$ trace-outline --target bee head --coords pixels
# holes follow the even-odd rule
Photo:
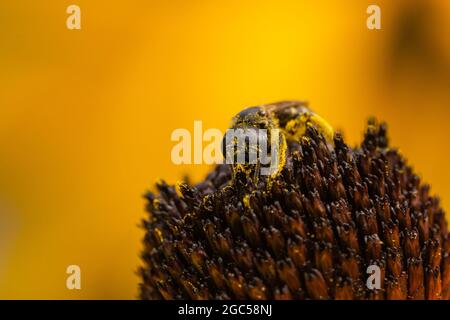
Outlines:
[[[272,112],[264,106],[249,107],[240,112],[233,118],[230,129],[228,129],[222,140],[222,151],[227,163],[240,166],[244,164],[247,171],[252,173],[259,174],[259,168],[263,168],[264,175],[269,174],[275,174],[280,169],[280,163],[283,164],[284,154],[286,147],[286,142],[283,134],[277,124],[277,120]]]
[[[244,109],[233,117],[230,128],[224,136],[222,142],[222,150],[224,157],[226,157],[227,147],[233,148],[237,144],[237,140],[244,139],[240,141],[245,141],[245,150],[242,146],[238,152],[243,152],[247,154],[252,150],[258,151],[259,145],[262,143],[267,143],[267,135],[261,134],[264,129],[269,129],[275,126],[270,116],[272,115],[262,106],[255,106]]]
[[[269,129],[274,126],[273,120],[271,117],[271,113],[262,106],[256,106],[254,107],[250,107],[243,110],[233,117],[231,125],[231,129],[244,128]]]

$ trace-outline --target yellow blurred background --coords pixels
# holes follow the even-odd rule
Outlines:
[[[440,194],[445,211],[450,211],[450,171],[448,167],[450,132],[450,1],[431,0],[361,1],[170,0],[89,1],[85,0],[2,0],[0,4],[0,298],[81,299],[135,299],[137,295],[139,256],[143,231],[137,227],[144,215],[142,194],[160,177],[172,183],[188,174],[197,181],[208,171],[208,166],[175,166],[170,160],[170,133],[177,128],[193,129],[193,120],[203,120],[203,127],[225,130],[231,117],[243,107],[286,99],[304,99],[354,144],[360,142],[366,119],[372,115],[388,122],[392,144],[399,147],[424,180],[431,183],[433,193]],[[66,290],[66,266],[77,263],[81,268],[82,290]],[[381,7],[381,30],[368,30],[366,8],[373,2]],[[81,30],[68,30],[66,8],[73,3],[81,7]]]

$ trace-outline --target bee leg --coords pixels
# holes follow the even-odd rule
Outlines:
[[[260,161],[258,160],[255,166],[255,169],[253,175],[253,179],[252,179],[255,186],[256,186],[259,180],[259,178],[261,167]]]

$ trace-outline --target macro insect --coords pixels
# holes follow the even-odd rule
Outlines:
[[[355,299],[450,299],[450,238],[444,211],[426,183],[422,181],[395,147],[389,145],[386,124],[370,119],[361,142],[353,148],[321,118],[310,110],[305,103],[288,101],[248,108],[236,115],[232,120],[230,132],[223,140],[224,155],[244,157],[244,163],[219,164],[199,183],[182,182],[174,186],[161,181],[157,185],[158,193],[146,194],[148,217],[143,223],[146,232],[142,257],[140,296],[144,299]],[[279,160],[275,169],[270,175],[256,174],[265,165],[260,153],[253,164],[251,151],[266,148],[248,143],[260,138],[262,142],[279,141],[279,154],[271,146],[265,150]],[[248,145],[240,148],[233,146],[239,138]]]
[[[286,158],[287,143],[298,141],[303,138],[308,126],[313,126],[331,142],[333,138],[333,129],[324,119],[313,112],[309,109],[306,102],[298,101],[283,101],[259,106],[250,107],[238,113],[232,120],[230,128],[224,136],[222,143],[222,151],[227,163],[232,165],[235,174],[239,169],[252,176],[255,182],[260,175],[276,176],[284,166]]]

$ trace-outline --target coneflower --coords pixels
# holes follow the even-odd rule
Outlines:
[[[244,166],[219,165],[200,183],[194,186],[184,182],[174,186],[161,182],[157,183],[158,194],[148,193],[146,197],[149,216],[143,223],[146,232],[142,257],[140,295],[142,299],[450,299],[450,243],[445,216],[437,198],[429,195],[429,185],[423,184],[396,149],[389,148],[385,124],[370,120],[361,145],[356,148],[348,147],[339,133],[330,134],[329,128],[302,104],[295,102],[284,102],[256,108],[262,120],[266,117],[282,130],[286,143],[285,157],[280,169],[275,175],[255,179]],[[378,266],[381,273],[380,289],[370,289],[366,284],[368,266]],[[238,115],[233,125],[244,119]]]

